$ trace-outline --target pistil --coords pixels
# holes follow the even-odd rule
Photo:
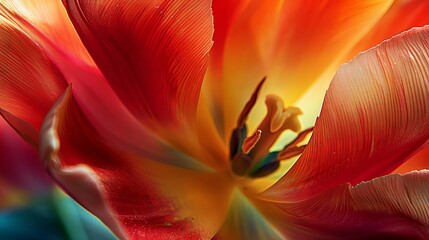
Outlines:
[[[265,77],[258,85],[254,92],[242,111],[237,122],[237,127],[232,131],[230,146],[230,156],[232,163],[232,170],[235,175],[242,176],[246,176],[254,178],[266,176],[272,173],[278,169],[280,165],[280,161],[289,159],[302,153],[306,145],[298,146],[313,129],[308,129],[300,133],[292,142],[285,146],[282,151],[270,152],[270,149],[281,134],[286,130],[290,130],[296,132],[300,132],[301,126],[298,116],[302,113],[300,109],[296,107],[291,107],[285,108],[283,100],[279,97],[275,95],[268,95],[265,102],[267,107],[267,113],[265,117],[252,135],[247,136],[247,130],[246,121],[250,112],[257,100],[260,91],[265,80]]]
[[[262,135],[260,140],[250,153],[251,157],[257,161],[261,160],[268,154],[271,147],[278,138],[283,131],[289,129],[295,132],[299,131],[301,129],[301,125],[297,117],[302,113],[300,109],[295,107],[284,108],[284,104],[283,100],[279,97],[275,95],[268,95],[265,102],[267,107],[267,114],[261,123],[257,128],[262,131]]]

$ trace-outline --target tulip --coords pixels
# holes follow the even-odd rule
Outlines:
[[[20,137],[16,133],[3,119],[0,119],[0,143],[1,148],[0,155],[0,183],[1,187],[0,198],[0,238],[5,239],[34,239],[36,235],[38,239],[63,239],[63,238],[80,240],[85,239],[115,239],[112,233],[93,216],[83,209],[75,202],[71,199],[65,196],[62,192],[55,189],[52,181],[38,160],[37,151],[29,145]]]
[[[1,1],[0,48],[0,113],[26,141],[37,147],[44,164],[53,179],[73,198],[98,217],[121,239],[365,239],[404,238],[424,239],[429,237],[429,171],[421,170],[398,174],[389,174],[426,145],[429,135],[429,26],[413,28],[376,45],[381,41],[412,27],[427,24],[429,3],[418,1],[288,1],[212,1],[201,0],[101,1],[76,0],[52,1]],[[344,65],[355,54],[373,46]]]

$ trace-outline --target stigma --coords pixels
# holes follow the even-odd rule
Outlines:
[[[283,101],[280,97],[271,94],[266,96],[265,103],[267,110],[266,116],[252,134],[248,135],[248,131],[246,121],[251,110],[257,101],[261,88],[266,80],[264,77],[258,85],[243,109],[238,119],[236,127],[232,132],[230,142],[230,156],[232,171],[235,175],[254,178],[263,177],[275,172],[280,166],[280,162],[290,159],[301,154],[305,148],[305,145],[298,145],[312,132],[312,128],[301,131],[301,123],[297,117],[303,113],[298,107],[285,107]],[[282,133],[287,130],[299,133],[294,140],[284,146],[282,150],[270,152],[270,149]]]

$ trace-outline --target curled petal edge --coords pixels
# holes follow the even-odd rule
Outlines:
[[[108,225],[111,230],[119,237],[122,239],[126,239],[125,234],[116,219],[112,216],[112,212],[109,209],[104,200],[103,192],[103,188],[97,176],[90,168],[83,164],[72,167],[65,167],[61,165],[58,155],[60,144],[59,138],[56,130],[58,123],[58,119],[56,118],[57,112],[61,110],[65,105],[67,100],[72,97],[72,87],[70,85],[62,96],[58,100],[46,117],[41,129],[40,140],[40,154],[43,161],[50,174],[62,185],[66,184],[68,192],[85,192],[85,195],[76,195],[70,194],[80,203],[85,207],[92,210],[92,212]]]

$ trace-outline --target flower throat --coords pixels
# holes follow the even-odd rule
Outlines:
[[[301,125],[298,119],[298,115],[302,114],[301,110],[296,107],[291,107],[285,108],[283,100],[279,97],[275,95],[267,95],[265,102],[267,109],[267,114],[255,131],[249,136],[247,136],[247,130],[246,121],[249,114],[256,102],[260,91],[266,79],[265,77],[258,85],[242,111],[237,122],[236,128],[232,132],[230,143],[230,159],[232,163],[232,170],[235,175],[256,178],[266,176],[276,171],[280,166],[280,161],[287,160],[302,153],[306,145],[298,146],[312,130],[312,128],[300,132],[294,140],[285,146],[282,150],[270,152],[270,149],[282,132],[288,129],[298,133],[301,129]]]

